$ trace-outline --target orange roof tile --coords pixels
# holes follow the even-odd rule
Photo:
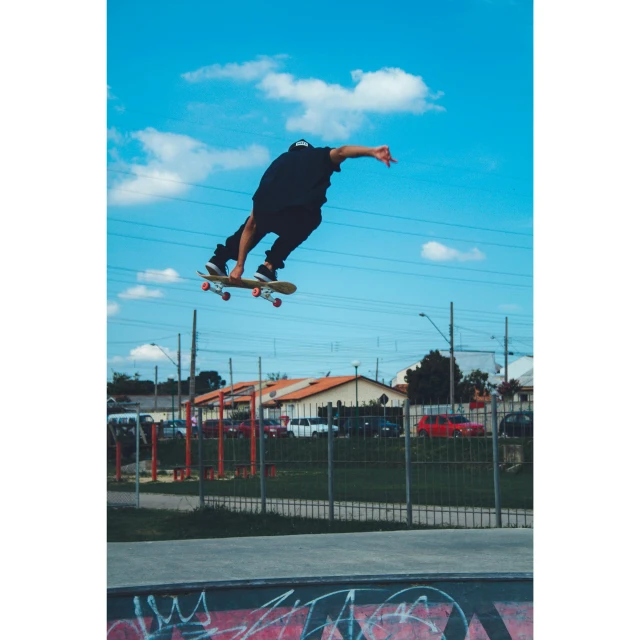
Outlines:
[[[220,393],[222,392],[225,396],[225,405],[232,400],[226,396],[231,393],[231,385],[196,397],[195,404],[202,404],[210,402],[217,402]],[[238,382],[233,385],[234,398],[232,399],[236,402],[246,402],[250,401],[250,395],[237,396],[236,394],[249,387],[254,387],[257,393],[260,381],[256,380],[247,382]],[[300,382],[306,378],[298,378],[296,379],[287,379],[275,381],[262,381],[262,387],[263,395],[266,390],[276,390]]]
[[[335,376],[333,377],[327,377],[318,379],[306,387],[297,391],[281,396],[277,401],[288,400],[294,400],[301,399],[344,384],[355,379],[355,376]]]

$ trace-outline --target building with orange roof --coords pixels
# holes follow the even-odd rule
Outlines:
[[[356,406],[356,379],[354,375],[317,378],[306,378],[286,379],[275,381],[262,381],[262,404],[266,411],[265,416],[285,414],[290,417],[299,416],[317,416],[317,407],[330,402],[337,406],[338,401],[347,406]],[[220,392],[224,395],[224,415],[229,418],[233,411],[250,411],[252,393],[256,392],[256,407],[260,405],[259,380],[234,383],[233,392],[230,385],[222,389],[203,394],[195,398],[195,405],[206,409],[218,416]],[[381,397],[386,396],[390,407],[402,406],[407,397],[406,393],[366,377],[357,376],[357,398],[360,406],[379,401]]]
[[[305,387],[278,396],[265,402],[265,408],[281,412],[291,417],[317,417],[317,408],[331,402],[336,406],[340,403],[346,406],[356,406],[356,378],[353,374],[348,376],[337,376],[314,379]],[[358,406],[367,405],[373,402],[379,402],[382,396],[386,396],[388,400],[387,406],[392,407],[402,406],[406,399],[407,395],[389,386],[363,376],[357,376],[357,388]]]

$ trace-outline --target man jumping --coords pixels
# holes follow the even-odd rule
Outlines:
[[[284,269],[284,262],[295,248],[302,244],[321,223],[321,207],[327,201],[326,192],[331,184],[330,179],[333,173],[341,171],[340,163],[349,158],[373,157],[389,166],[397,162],[391,155],[388,146],[370,147],[348,145],[336,148],[325,147],[315,148],[305,140],[299,140],[290,146],[288,150],[273,161],[264,174],[253,197],[254,206],[250,215],[237,231],[222,244],[218,245],[206,268],[211,275],[227,276],[226,262],[231,259],[237,263],[229,275],[231,282],[239,285],[247,255],[269,232],[275,233],[278,237],[266,254],[266,261],[258,267],[254,277],[265,282],[277,281],[277,269]]]

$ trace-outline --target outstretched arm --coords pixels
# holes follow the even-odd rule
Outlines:
[[[351,145],[346,145],[341,147],[331,149],[330,154],[330,158],[335,164],[339,164],[349,158],[372,157],[384,163],[389,167],[391,162],[396,163],[398,162],[392,157],[388,146],[386,145],[375,147],[370,147]]]
[[[236,284],[240,284],[240,280],[244,270],[245,261],[252,245],[252,241],[256,231],[256,225],[252,210],[243,230],[240,241],[238,259],[236,265],[229,275],[230,281]]]

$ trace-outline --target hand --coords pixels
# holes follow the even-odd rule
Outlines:
[[[373,157],[382,162],[386,164],[387,167],[390,167],[390,162],[397,163],[396,159],[392,158],[388,145],[383,145],[373,149]]]
[[[241,284],[241,277],[244,271],[244,266],[237,264],[231,272],[229,276],[230,281],[234,284],[239,285]]]

